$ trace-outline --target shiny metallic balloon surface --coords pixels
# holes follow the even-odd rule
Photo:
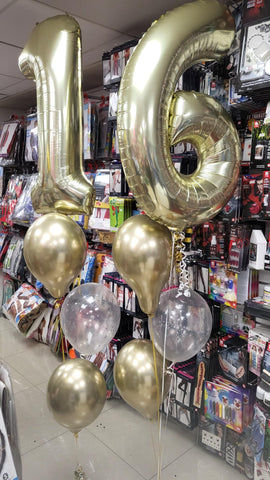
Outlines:
[[[98,368],[92,363],[83,359],[75,359],[66,361],[56,368],[49,380],[47,388],[47,404],[56,421],[61,425],[67,428],[73,433],[77,433],[83,428],[92,423],[102,411],[106,398],[106,384],[103,376]]]
[[[170,231],[164,226],[154,221],[145,215],[135,215],[124,222],[116,233],[114,240],[112,253],[116,268],[129,285],[136,293],[141,308],[147,315],[152,315],[158,307],[160,292],[169,278],[170,273],[172,249],[172,240]]]
[[[75,221],[65,215],[57,213],[50,213],[39,218],[32,224],[25,235],[23,253],[28,268],[35,277],[42,282],[52,296],[56,298],[61,298],[67,292],[67,288],[80,272],[84,264],[87,250],[87,244],[85,236],[82,230]]]
[[[124,71],[120,87],[117,119],[120,154],[125,174],[131,190],[137,200],[148,216],[164,225],[182,230],[188,225],[201,223],[216,215],[231,196],[238,178],[241,154],[241,150],[237,132],[227,112],[214,100],[192,92],[174,95],[176,84],[181,74],[188,68],[202,60],[218,60],[228,53],[235,36],[235,27],[233,18],[225,6],[215,0],[198,0],[194,2],[189,2],[167,13],[154,23],[144,35],[132,55]],[[198,167],[193,174],[186,176],[178,173],[173,166],[170,153],[170,146],[177,141],[189,141],[196,147],[198,158]]]
[[[164,372],[164,391],[163,400],[161,397],[162,388],[163,360],[162,356],[156,351],[156,359],[158,386],[156,380],[152,341],[146,340],[134,340],[129,342],[121,349],[116,358],[114,369],[114,379],[118,390],[123,399],[132,407],[138,411],[146,418],[152,420],[157,418],[159,406],[168,393],[170,385],[170,375]],[[165,361],[165,367],[169,367],[169,363]]]
[[[39,178],[36,186],[32,192],[32,201],[35,211],[42,213],[48,213],[56,211],[65,214],[91,214],[95,199],[95,189],[85,176],[83,172],[82,161],[82,101],[81,82],[82,78],[81,55],[81,31],[78,23],[73,17],[66,15],[60,15],[46,19],[35,26],[19,58],[19,68],[26,78],[36,80],[38,130]]]

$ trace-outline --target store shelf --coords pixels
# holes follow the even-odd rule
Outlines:
[[[247,300],[244,304],[244,309],[245,313],[257,317],[267,320],[270,322],[270,303],[269,305],[264,302],[263,301],[261,297],[256,297],[256,302],[254,299],[250,300]]]

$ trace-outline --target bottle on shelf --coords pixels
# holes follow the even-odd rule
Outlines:
[[[266,251],[267,243],[262,231],[258,229],[254,229],[252,232],[250,239],[249,260],[249,267],[258,270],[264,270],[265,255]]]

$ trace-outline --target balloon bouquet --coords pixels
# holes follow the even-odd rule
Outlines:
[[[212,317],[209,307],[199,294],[189,289],[185,277],[178,287],[161,292],[170,275],[173,260],[175,231],[181,231],[188,226],[199,224],[215,216],[232,195],[238,178],[241,152],[238,134],[229,115],[219,103],[209,96],[195,92],[174,92],[179,77],[185,70],[203,59],[218,60],[228,52],[235,37],[234,22],[226,7],[215,0],[200,0],[183,5],[168,12],[152,25],[142,38],[129,61],[122,78],[119,95],[117,120],[119,144],[122,164],[130,188],[137,201],[148,216],[131,217],[117,231],[113,246],[113,258],[118,271],[136,293],[142,310],[149,316],[149,327],[151,338],[159,354],[171,362],[185,361],[195,355],[203,346],[211,335]],[[134,370],[133,365],[140,352],[145,356],[145,341],[136,340],[126,345],[118,354],[114,369],[115,382],[120,393],[127,402],[149,418],[150,407],[146,408],[142,396],[135,394]],[[191,142],[197,151],[197,168],[193,174],[185,176],[176,171],[171,160],[170,146],[182,141]],[[151,374],[164,384],[163,393],[167,394],[167,380],[162,377],[162,371],[156,367]],[[159,413],[154,395],[152,401],[152,418]],[[146,379],[139,378],[140,385],[145,389]]]
[[[19,67],[25,76],[36,81],[39,149],[39,174],[37,183],[31,193],[33,206],[36,212],[43,214],[28,230],[24,242],[24,257],[29,270],[41,281],[53,297],[60,298],[66,294],[69,286],[81,271],[85,261],[87,250],[86,238],[81,228],[67,215],[78,214],[91,214],[95,199],[95,189],[83,174],[82,161],[81,40],[80,27],[74,18],[66,15],[60,15],[46,20],[36,25],[19,58]],[[80,430],[94,421],[103,408],[106,398],[106,386],[104,378],[100,371],[95,365],[84,359],[78,359],[65,362],[57,367],[49,381],[47,391],[47,403],[56,421],[77,435]],[[82,354],[94,353],[105,347],[117,331],[120,321],[120,309],[113,294],[100,284],[89,283],[76,288],[65,298],[61,320],[62,326],[68,340]],[[78,464],[75,472],[75,478],[86,479],[82,466]]]
[[[234,21],[226,7],[215,0],[196,0],[168,12],[152,25],[139,42],[125,69],[120,86],[117,118],[120,153],[125,175],[133,195],[146,214],[129,218],[117,231],[113,246],[113,257],[117,270],[137,294],[141,308],[149,317],[149,328],[152,340],[134,340],[125,345],[117,356],[114,368],[115,383],[123,399],[148,419],[158,418],[160,404],[169,390],[169,376],[166,370],[170,362],[182,361],[195,355],[206,342],[211,332],[212,320],[208,304],[196,293],[189,290],[185,281],[178,287],[161,292],[170,275],[174,259],[175,232],[192,225],[200,224],[216,215],[231,196],[238,180],[241,151],[237,132],[226,110],[211,97],[195,92],[175,92],[176,82],[185,70],[201,60],[218,60],[229,51],[235,36]],[[77,22],[68,15],[49,18],[36,26],[19,59],[19,65],[26,78],[36,78],[40,153],[38,182],[31,196],[35,211],[46,214],[31,226],[25,238],[24,254],[29,269],[41,280],[53,296],[63,296],[68,286],[83,266],[86,252],[86,241],[80,229],[67,215],[75,213],[90,213],[96,192],[82,173],[80,58],[80,31]],[[58,422],[76,433],[100,413],[105,400],[105,388],[98,370],[83,360],[74,360],[58,367],[51,378],[48,387],[48,404]],[[82,353],[92,353],[101,349],[112,337],[120,322],[119,308],[112,294],[101,285],[87,284],[74,289],[65,299],[61,316],[64,332],[72,344]],[[180,141],[190,142],[196,149],[198,161],[196,170],[188,176],[177,173],[171,160],[170,147]],[[78,378],[82,378],[86,387],[80,387],[74,401]]]

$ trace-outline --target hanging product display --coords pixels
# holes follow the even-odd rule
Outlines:
[[[228,11],[216,0],[200,0],[182,6],[167,13],[154,23],[143,37],[130,59],[124,72],[120,87],[117,118],[119,143],[121,159],[129,186],[139,204],[151,218],[170,227],[175,227],[181,230],[186,226],[200,223],[215,215],[229,199],[235,187],[238,177],[241,152],[237,131],[226,111],[212,99],[192,92],[173,95],[179,76],[189,67],[202,59],[220,59],[229,49],[234,38],[234,22]],[[194,173],[186,177],[177,173],[171,160],[170,151],[170,143],[184,140],[193,143],[198,152],[198,166]]]
[[[80,28],[75,19],[67,15],[60,15],[46,20],[36,25],[24,49],[19,58],[19,66],[23,74],[28,78],[36,81],[37,101],[39,176],[37,184],[32,193],[32,200],[35,211],[39,213],[48,213],[56,211],[65,214],[91,214],[95,197],[95,191],[93,186],[83,174],[82,165],[82,109],[81,86],[81,35]]]

